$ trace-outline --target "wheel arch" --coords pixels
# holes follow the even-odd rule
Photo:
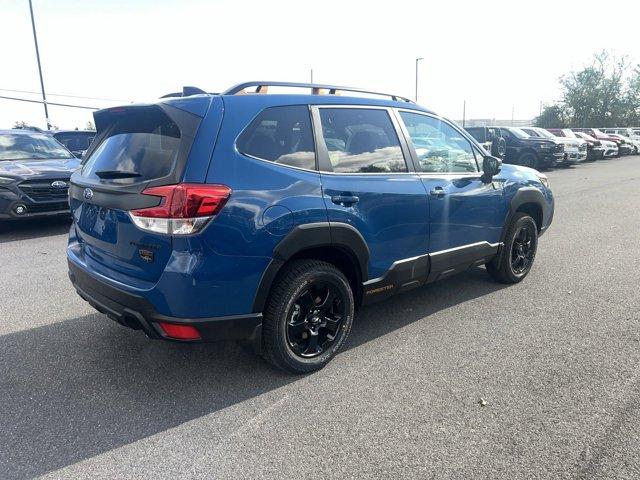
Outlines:
[[[504,243],[507,230],[515,214],[523,212],[531,216],[535,222],[539,234],[544,225],[545,214],[545,201],[542,192],[534,187],[523,187],[516,192],[510,203],[509,213],[503,228],[500,241]]]
[[[351,225],[339,223],[320,222],[301,225],[297,226],[278,243],[274,249],[272,260],[264,271],[254,298],[252,312],[263,312],[272,286],[285,265],[294,260],[305,258],[325,261],[332,264],[344,273],[351,284],[357,306],[362,298],[362,283],[368,279],[369,250],[363,236]]]

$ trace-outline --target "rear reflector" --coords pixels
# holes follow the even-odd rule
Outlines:
[[[202,339],[197,329],[191,325],[177,324],[168,323],[162,322],[157,323],[160,327],[169,338],[183,340],[197,340]]]
[[[141,194],[162,197],[158,206],[129,211],[129,215],[136,226],[141,229],[158,233],[174,235],[183,235],[195,233],[203,228],[222,208],[231,194],[229,187],[222,185],[194,184],[179,184],[147,188]]]

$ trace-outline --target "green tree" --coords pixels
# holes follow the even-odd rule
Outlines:
[[[566,121],[573,126],[580,127],[594,127],[627,126],[637,111],[640,98],[640,87],[634,84],[638,82],[638,71],[633,75],[627,57],[616,58],[604,51],[595,55],[591,64],[577,72],[573,72],[561,78],[561,84],[563,88],[563,99],[562,104]]]
[[[556,104],[554,105],[546,106],[538,117],[535,118],[534,123],[535,126],[545,128],[563,128],[567,126],[564,109],[560,104]]]
[[[640,63],[635,68],[633,73],[628,83],[628,86],[625,98],[625,103],[628,113],[627,126],[640,126]]]

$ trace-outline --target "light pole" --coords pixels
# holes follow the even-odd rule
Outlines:
[[[46,98],[41,65],[37,38],[34,18],[32,5],[32,1],[29,0],[30,13],[35,46],[39,75],[41,87],[42,96],[45,113],[47,128],[49,131],[51,126],[49,118],[48,109]]]
[[[420,57],[415,59],[415,98],[416,104],[418,101],[418,62],[424,59]]]

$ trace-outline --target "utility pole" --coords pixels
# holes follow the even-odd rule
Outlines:
[[[32,0],[29,0],[29,4],[31,20],[34,39],[35,48],[36,52],[39,75],[41,87],[42,96],[46,120],[47,130],[51,130],[51,126],[49,118],[47,102],[46,98],[41,65],[38,44],[35,24],[32,4]]]
[[[514,126],[514,117],[515,105],[512,105],[511,122],[511,126]]]
[[[463,128],[465,127],[466,119],[466,100],[464,100],[463,103],[463,115],[462,124]]]
[[[416,104],[418,101],[418,62],[424,59],[421,57],[415,59],[415,98]]]
[[[313,83],[314,81],[313,78],[313,68],[311,68],[310,71],[310,83],[314,84]]]

